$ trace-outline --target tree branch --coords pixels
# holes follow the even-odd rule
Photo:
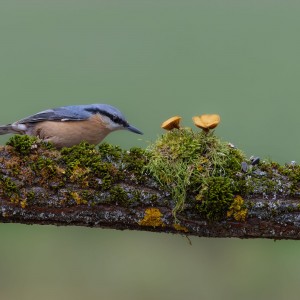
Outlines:
[[[243,198],[235,194],[235,199],[242,199],[242,203],[232,201],[222,218],[210,219],[206,211],[199,209],[201,202],[194,191],[188,191],[183,209],[174,214],[176,200],[170,191],[159,184],[149,172],[145,172],[143,168],[148,159],[144,150],[136,148],[126,152],[103,143],[99,153],[91,146],[84,145],[60,151],[49,149],[43,144],[31,140],[27,143],[14,140],[11,145],[0,148],[0,223],[47,224],[63,226],[73,225],[91,227],[109,228],[121,230],[127,229],[210,237],[268,238],[275,239],[300,239],[300,205],[298,189],[299,183],[298,166],[293,165],[282,168],[275,163],[265,164],[237,174],[237,180],[242,179],[247,186],[251,185],[251,191],[244,192]],[[266,166],[268,166],[268,176],[266,174]],[[241,215],[242,210],[247,215]]]
[[[2,199],[0,201],[0,208],[1,212],[0,219],[1,223],[16,223],[67,226],[73,225],[91,227],[108,228],[122,230],[126,229],[170,233],[177,233],[202,237],[227,237],[250,238],[293,239],[300,239],[299,221],[300,217],[299,212],[289,212],[290,208],[296,208],[299,204],[299,200],[277,200],[276,203],[263,199],[255,199],[256,206],[250,213],[246,221],[242,222],[231,220],[218,221],[212,222],[191,213],[186,212],[180,213],[177,217],[180,225],[175,225],[174,217],[172,215],[172,209],[165,207],[156,207],[154,216],[150,217],[148,225],[142,223],[146,210],[144,206],[138,206],[134,208],[128,208],[117,205],[99,205],[92,207],[85,205],[78,205],[71,207],[52,207],[30,206],[23,208],[17,205]],[[276,210],[280,212],[275,216],[271,216],[276,204]],[[265,208],[259,208],[262,204]]]

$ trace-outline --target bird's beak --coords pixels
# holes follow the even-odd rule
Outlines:
[[[144,134],[142,132],[133,126],[129,125],[125,128],[128,130],[137,134]]]

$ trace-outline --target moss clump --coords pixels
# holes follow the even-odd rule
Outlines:
[[[17,154],[24,156],[29,155],[33,149],[38,148],[36,147],[41,146],[45,149],[51,150],[54,147],[49,143],[47,143],[38,139],[37,137],[34,137],[26,135],[13,135],[6,144],[10,146],[14,149]]]
[[[17,176],[24,172],[23,171],[21,167],[22,163],[22,161],[20,157],[18,156],[14,156],[14,157],[9,159],[5,159],[3,158],[2,162],[3,162],[5,166],[13,176]]]
[[[299,196],[300,194],[300,165],[292,164],[287,164],[283,166],[279,166],[278,171],[285,176],[287,176],[290,181],[291,181],[290,192],[291,196]]]
[[[110,191],[110,195],[109,200],[111,202],[115,202],[124,204],[128,204],[129,200],[129,198],[126,192],[121,186],[117,185],[112,187],[111,187]]]
[[[206,179],[200,192],[197,197],[200,201],[200,204],[197,205],[198,210],[206,216],[210,220],[219,220],[223,218],[226,214],[230,207],[233,201],[234,197],[234,190],[233,183],[231,179],[226,177],[211,177]]]
[[[104,160],[110,162],[117,162],[121,159],[123,154],[123,150],[118,146],[113,145],[106,143],[101,143],[98,148],[100,157]]]
[[[19,194],[19,190],[17,186],[9,177],[5,177],[2,175],[0,175],[0,190],[3,194],[4,196],[9,197],[10,197],[15,194]]]
[[[69,170],[72,170],[78,166],[87,167],[93,170],[97,169],[99,165],[100,163],[101,165],[101,159],[99,153],[96,151],[95,146],[89,144],[85,142],[83,142],[78,145],[68,148],[63,148],[61,151],[62,160],[65,162]]]
[[[108,159],[109,151],[100,153],[95,148],[95,146],[83,142],[78,145],[74,146],[70,148],[63,148],[61,151],[61,159],[66,165],[66,171],[67,175],[73,182],[76,181],[81,183],[85,187],[89,185],[95,185],[104,189],[110,188],[113,183],[121,179],[123,174],[118,168],[112,161],[111,159]],[[95,183],[95,178],[100,179]],[[105,155],[106,159],[102,159]]]
[[[6,144],[14,148],[15,151],[19,154],[24,156],[29,154],[33,148],[33,145],[37,143],[37,138],[35,137],[30,136],[26,135],[13,135]]]
[[[34,200],[35,198],[35,192],[31,191],[27,193],[26,196],[27,201],[30,202]]]
[[[46,157],[43,154],[42,156],[38,156],[35,161],[33,161],[30,165],[31,170],[40,175],[42,177],[40,178],[45,178],[52,177],[58,175],[56,164],[54,162],[52,158]]]
[[[145,179],[145,165],[147,164],[147,160],[148,154],[146,150],[140,148],[134,147],[124,153],[123,158],[123,168],[124,172],[128,175],[129,174],[131,175],[131,179],[133,179],[139,184],[144,183]]]
[[[221,141],[214,135],[213,131],[208,133],[200,132],[195,132],[189,128],[175,129],[166,133],[152,145],[149,148],[149,162],[146,168],[163,187],[170,192],[176,203],[173,211],[174,217],[178,211],[184,210],[187,193],[198,195],[202,195],[206,200],[199,206],[209,219],[216,219],[222,216],[226,217],[226,212],[233,200],[233,192],[237,187],[233,187],[232,180],[241,169],[241,162],[246,159],[243,153],[236,149],[231,148],[228,144]],[[213,183],[217,183],[218,189],[210,188]],[[222,208],[217,209],[218,200]],[[227,192],[222,191],[222,187],[226,187]],[[212,211],[208,212],[211,207]]]

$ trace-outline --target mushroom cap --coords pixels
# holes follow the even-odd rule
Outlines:
[[[193,121],[196,126],[205,130],[213,129],[213,128],[217,127],[220,122],[220,116],[217,114],[204,114],[202,115],[193,117]]]
[[[181,117],[179,116],[175,116],[173,117],[172,117],[168,119],[161,124],[161,128],[168,130],[171,130],[175,128],[179,129],[179,124],[181,120]]]

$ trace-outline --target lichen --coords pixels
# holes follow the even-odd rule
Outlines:
[[[27,207],[25,206],[29,205],[27,203],[27,201],[28,200],[24,199],[20,201],[20,205],[23,209]]]
[[[71,192],[70,191],[70,195],[74,201],[75,201],[77,205],[86,204],[87,204],[87,200],[83,199],[79,194],[78,192],[73,192],[75,191]]]
[[[147,208],[145,211],[144,217],[143,218],[139,223],[140,226],[161,227],[164,227],[165,225],[162,219],[162,214],[158,208]]]
[[[177,223],[174,223],[173,226],[177,231],[181,231],[187,233],[190,231],[185,227]]]
[[[227,212],[227,216],[228,218],[232,217],[237,221],[245,221],[246,218],[248,213],[248,210],[244,202],[244,199],[239,195],[237,195],[229,208],[229,209]]]

